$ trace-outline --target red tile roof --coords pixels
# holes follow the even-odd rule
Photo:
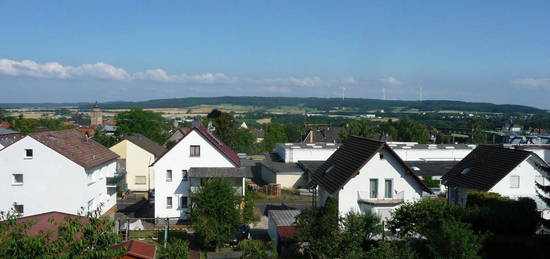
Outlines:
[[[19,218],[16,220],[18,223],[31,221],[32,220],[34,224],[27,230],[27,235],[31,236],[35,236],[42,232],[47,233],[49,230],[51,233],[51,240],[56,240],[58,237],[58,228],[57,224],[63,221],[64,218],[69,217],[81,217],[82,222],[87,223],[89,222],[88,218],[81,216],[55,211],[24,217]],[[55,223],[50,222],[51,218]]]
[[[156,247],[153,245],[143,242],[135,240],[128,240],[130,241],[123,242],[116,245],[112,247],[114,249],[122,247],[127,247],[126,256],[133,258],[140,259],[151,259],[155,258],[156,251]]]
[[[205,126],[198,126],[194,127],[182,138],[166,152],[156,160],[150,165],[152,166],[157,162],[174,147],[181,141],[187,137],[191,131],[195,130],[205,138],[209,142],[214,146],[227,158],[237,167],[240,167],[240,159],[236,152],[235,152],[226,144],[213,134],[209,132]]]
[[[38,132],[28,135],[71,160],[86,169],[89,169],[100,165],[118,158],[117,154],[95,141],[88,138],[75,129],[67,129],[69,130]]]
[[[294,241],[295,239],[296,227],[294,226],[278,226],[277,228],[277,232],[278,236],[282,242],[288,241],[286,242]]]
[[[0,124],[0,128],[6,128],[4,129],[10,128],[10,126],[9,122],[5,121],[1,121]]]

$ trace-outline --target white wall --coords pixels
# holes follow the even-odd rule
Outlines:
[[[394,148],[393,151],[398,154],[403,161],[420,161],[425,159],[432,160],[443,160],[460,161],[470,153],[473,149],[420,149],[410,149]]]
[[[336,147],[332,148],[325,148],[327,147],[319,148],[312,148],[308,147],[292,148],[285,146],[283,149],[283,145],[277,145],[276,150],[280,157],[287,163],[295,163],[300,160],[323,161],[328,159],[337,149]]]
[[[407,174],[404,168],[399,164],[397,160],[386,151],[384,150],[380,151],[383,156],[382,160],[377,153],[364,167],[360,169],[359,174],[351,179],[338,194],[338,203],[340,215],[344,215],[350,211],[360,212],[361,210],[358,201],[358,191],[370,193],[370,184],[369,180],[374,178],[378,180],[378,198],[384,198],[384,183],[385,179],[393,179],[393,183],[394,195],[398,192],[404,191],[404,201],[408,202],[420,199],[422,191],[421,185],[411,176]],[[378,206],[376,210],[384,208],[386,206]]]
[[[0,211],[10,210],[15,202],[24,205],[24,216],[53,211],[58,211],[75,214],[79,211],[81,207],[87,208],[88,202],[93,198],[97,200],[96,207],[101,202],[106,203],[103,209],[103,213],[116,204],[116,196],[107,195],[106,176],[113,175],[116,168],[115,160],[87,171],[92,174],[89,178],[84,168],[32,138],[28,136],[0,151],[0,185]],[[23,174],[23,185],[12,185],[12,177],[13,173]],[[33,149],[33,159],[25,159],[25,149]]]
[[[155,217],[176,217],[187,218],[189,212],[189,208],[181,208],[180,203],[181,196],[189,197],[190,181],[182,181],[182,170],[188,170],[192,167],[234,167],[234,165],[214,146],[200,135],[196,130],[192,131],[159,160],[154,164],[155,188]],[[190,145],[200,145],[200,157],[190,157]],[[172,170],[172,182],[166,182],[166,170]],[[172,208],[168,210],[166,201],[168,196],[172,197]]]

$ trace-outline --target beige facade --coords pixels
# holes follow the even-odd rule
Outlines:
[[[125,165],[126,173],[126,181],[128,189],[135,192],[146,192],[154,189],[154,171],[152,167],[148,167],[155,161],[155,156],[151,153],[131,142],[132,141],[124,140],[110,148],[114,152],[118,154]]]
[[[102,111],[101,111],[100,107],[96,105],[96,106],[93,107],[92,110],[90,118],[91,120],[90,124],[93,125],[102,125],[103,123]]]

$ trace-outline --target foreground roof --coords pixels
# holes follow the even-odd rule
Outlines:
[[[334,194],[344,187],[347,182],[358,174],[360,169],[375,155],[380,151],[384,149],[386,152],[390,153],[405,170],[407,174],[411,175],[425,191],[431,193],[431,191],[411,170],[401,159],[386,143],[355,136],[351,136],[346,140],[342,146],[331,155],[318,169],[313,175],[310,186],[319,185],[326,189],[329,193]]]
[[[138,133],[134,133],[133,135],[129,136],[128,135],[125,139],[133,143],[143,149],[155,155],[155,157],[159,157],[167,151],[167,149],[159,144],[142,135]]]
[[[39,132],[30,134],[29,136],[61,154],[86,169],[92,168],[118,158],[118,155],[104,146],[82,134],[78,131],[74,129],[67,129],[69,130]]]
[[[130,258],[148,259],[152,259],[155,258],[156,254],[156,247],[153,245],[143,242],[135,240],[130,240],[118,244],[113,246],[112,248],[115,249],[123,247],[127,248],[126,253],[126,255]],[[128,257],[124,257],[122,258],[126,258]]]
[[[51,240],[56,240],[58,237],[58,228],[57,224],[61,223],[66,217],[80,217],[82,222],[87,223],[90,221],[87,217],[66,213],[55,211],[48,212],[19,218],[16,220],[18,223],[23,222],[33,221],[34,224],[27,230],[27,235],[32,236],[36,236],[42,232],[46,233],[51,231]],[[50,221],[53,220],[53,222]]]
[[[530,156],[535,154],[528,151],[518,150],[486,145],[481,145],[470,153],[447,173],[442,177],[445,185],[453,187],[465,187],[480,190],[488,191],[522,162]]]

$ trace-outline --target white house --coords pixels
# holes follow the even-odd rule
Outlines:
[[[397,155],[399,155],[402,160],[407,161],[459,161],[465,157],[476,148],[476,145],[466,144],[427,144],[409,143],[387,142],[388,146],[392,148]]]
[[[537,197],[537,188],[535,182],[544,185],[550,185],[546,177],[550,171],[548,164],[535,153],[527,151],[506,148],[494,146],[483,145],[478,147],[449,171],[442,179],[444,184],[448,187],[447,198],[450,203],[466,206],[467,202],[467,195],[470,190],[475,190],[493,192],[512,198],[525,197],[529,197],[535,200],[539,210],[548,210],[546,204]]]
[[[119,166],[125,169],[125,182],[129,190],[133,192],[142,193],[147,196],[149,191],[154,190],[154,170],[150,165],[159,157],[166,152],[166,148],[138,133],[128,136],[118,143],[110,148],[114,152],[120,156],[119,161]]]
[[[359,137],[352,136],[324,163],[315,172],[310,187],[318,186],[318,204],[322,206],[329,196],[337,199],[339,214],[344,215],[350,211],[361,212],[370,212],[377,215],[383,220],[389,218],[392,211],[403,203],[420,199],[423,191],[431,193],[430,190],[386,143]]]
[[[112,181],[117,179],[116,154],[100,144],[88,138],[76,130],[69,130],[40,132],[31,134],[8,146],[0,151],[0,182],[2,186],[0,190],[0,211],[7,211],[13,208],[22,215],[26,216],[53,211],[75,214],[82,210],[92,211],[102,204],[101,214],[110,214],[116,211],[116,184]]]
[[[170,149],[153,163],[155,174],[155,217],[188,219],[191,207],[191,194],[198,189],[205,179],[216,177],[222,177],[231,182],[239,194],[244,195],[245,189],[244,185],[245,173],[240,167],[240,160],[237,154],[228,146],[211,133],[205,126],[198,126],[193,128]]]
[[[336,143],[277,143],[276,146],[275,151],[285,163],[296,163],[301,160],[314,161],[324,161],[327,159],[339,148],[340,144]]]

